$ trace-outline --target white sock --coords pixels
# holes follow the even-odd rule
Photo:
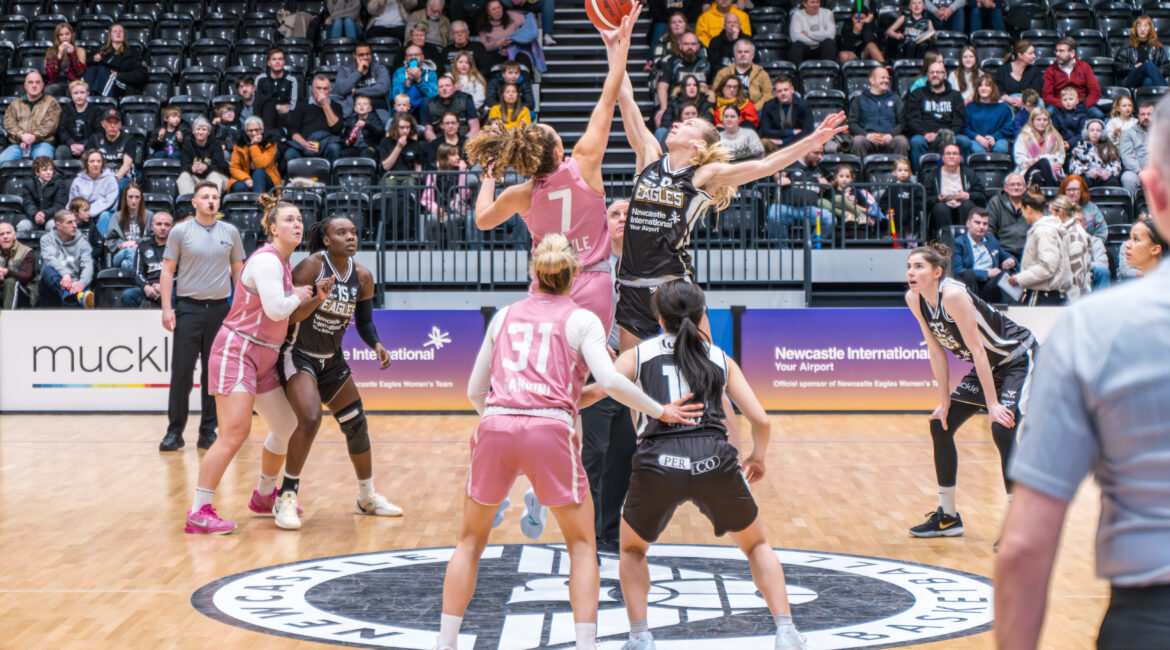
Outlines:
[[[637,621],[630,621],[630,640],[634,639],[641,634],[648,631],[648,624],[647,620],[641,620]]]
[[[262,496],[268,496],[275,490],[278,477],[276,476],[267,476],[262,471],[259,475],[258,485],[256,491]]]
[[[358,495],[360,498],[364,498],[368,497],[374,493],[374,478],[372,477],[366,479],[358,479]]]
[[[1007,501],[1010,504],[1012,502],[1013,494],[1011,493],[1007,493],[1006,497]]]
[[[577,650],[593,650],[596,645],[596,623],[579,623],[575,623],[576,641],[576,646]]]
[[[208,489],[196,487],[194,493],[193,503],[191,508],[191,512],[197,512],[205,505],[209,505],[212,503],[215,491]]]
[[[794,625],[791,614],[785,615],[774,615],[774,622],[777,628],[786,625]]]
[[[457,643],[457,638],[461,624],[462,616],[454,616],[445,614],[441,614],[441,621],[440,632],[438,640],[438,646],[440,650],[448,647],[455,648]]]
[[[957,513],[956,502],[956,486],[948,486],[950,487],[938,486],[939,503],[945,515],[954,517]]]

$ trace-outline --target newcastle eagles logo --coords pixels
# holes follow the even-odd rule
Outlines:
[[[191,599],[196,610],[221,622],[274,635],[353,647],[430,649],[438,632],[443,576],[452,548],[395,551],[320,559],[261,569],[224,578],[200,588]],[[992,589],[986,578],[935,567],[876,558],[791,550],[776,550],[785,570],[794,617],[811,648],[864,648],[895,647],[974,634],[990,630]],[[752,581],[748,564],[737,547],[665,545],[651,547],[648,623],[661,650],[705,648],[771,649],[774,630],[770,613]],[[568,595],[568,557],[561,544],[488,545],[481,560],[478,586],[465,617],[459,642],[459,650],[517,648],[573,648],[574,628]],[[597,635],[600,648],[617,650],[627,637],[628,625],[619,587],[617,557],[602,556]]]

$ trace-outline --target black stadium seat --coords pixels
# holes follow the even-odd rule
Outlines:
[[[174,71],[179,70],[183,65],[185,47],[182,41],[171,38],[160,38],[149,42],[144,53],[144,61],[148,67],[159,67]]]
[[[218,13],[205,17],[202,22],[201,31],[203,39],[220,39],[232,43],[237,39],[240,20],[239,16],[225,13]],[[223,10],[223,3],[216,3],[217,12]]]
[[[76,33],[77,40],[84,40],[104,42],[110,25],[114,22],[114,18],[110,15],[91,13],[80,17],[73,23]]]
[[[155,36],[159,39],[165,39],[177,41],[184,47],[194,41],[195,21],[191,16],[183,14],[167,13],[160,16],[155,27]]]
[[[119,106],[125,122],[130,125],[145,129],[149,133],[153,133],[161,123],[160,113],[161,107],[161,101],[155,97],[143,96],[129,96],[122,99]]]
[[[1054,56],[1056,43],[1061,37],[1055,30],[1047,29],[1033,29],[1024,31],[1020,35],[1020,40],[1028,40],[1036,49],[1036,57],[1047,57]]]
[[[189,65],[212,68],[221,70],[227,66],[231,57],[231,42],[221,38],[202,38],[191,43],[188,52]]]
[[[341,186],[350,191],[357,191],[375,185],[378,177],[378,170],[377,163],[372,159],[361,157],[352,157],[350,158],[340,158],[333,163],[331,185]]]
[[[53,41],[57,25],[63,22],[68,22],[68,18],[60,14],[42,14],[31,20],[27,34],[27,38],[35,40],[42,40]]]
[[[869,87],[868,79],[873,69],[881,65],[876,61],[859,59],[846,62],[842,67],[842,73],[844,80],[844,88],[847,95],[851,97],[854,93],[867,91]]]
[[[1130,224],[1133,220],[1133,213],[1134,203],[1133,198],[1125,188],[1115,187],[1095,187],[1090,190],[1090,199],[1099,208],[1107,223],[1111,225],[1118,224]]]
[[[824,91],[814,91],[806,94],[805,99],[808,103],[815,122],[819,123],[828,116],[846,109],[846,98],[844,92],[839,90],[828,90]]]
[[[15,15],[0,16],[0,40],[5,40],[15,44],[22,42],[25,38],[30,22],[27,17]]]
[[[288,161],[287,174],[288,179],[305,179],[326,184],[330,178],[330,164],[328,160],[323,158],[299,158]]]
[[[982,152],[984,153],[973,153],[968,160],[968,165],[972,171],[981,181],[986,190],[991,191],[1002,186],[1005,177],[1016,167],[1011,155],[1007,154]]]
[[[798,68],[800,80],[801,93],[805,95],[812,91],[821,91],[838,90],[842,88],[840,67],[835,61],[814,60],[802,62]]]
[[[144,183],[143,192],[147,193],[162,194],[173,197],[177,192],[177,180],[182,171],[181,161],[170,159],[148,159],[143,163],[142,168]]]

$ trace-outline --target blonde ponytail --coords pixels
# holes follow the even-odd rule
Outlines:
[[[530,262],[531,273],[542,291],[549,293],[562,294],[568,291],[579,267],[579,262],[575,249],[565,236],[559,233],[547,234],[533,252]]]
[[[731,159],[729,152],[720,144],[718,133],[713,125],[708,124],[703,133],[705,139],[693,141],[695,152],[687,163],[697,168],[710,163],[729,163]],[[723,186],[713,192],[710,207],[717,212],[726,209],[738,194],[738,187],[728,186]]]

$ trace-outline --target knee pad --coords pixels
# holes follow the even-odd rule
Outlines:
[[[296,429],[297,422],[296,417],[286,398],[283,390],[278,389],[257,395],[254,404],[254,408],[270,428],[270,432],[264,443],[264,448],[276,455],[287,455],[288,442]]]
[[[368,434],[368,426],[361,399],[360,399],[336,413],[335,418],[346,438],[349,455],[355,455],[363,453],[370,449],[370,440]]]

